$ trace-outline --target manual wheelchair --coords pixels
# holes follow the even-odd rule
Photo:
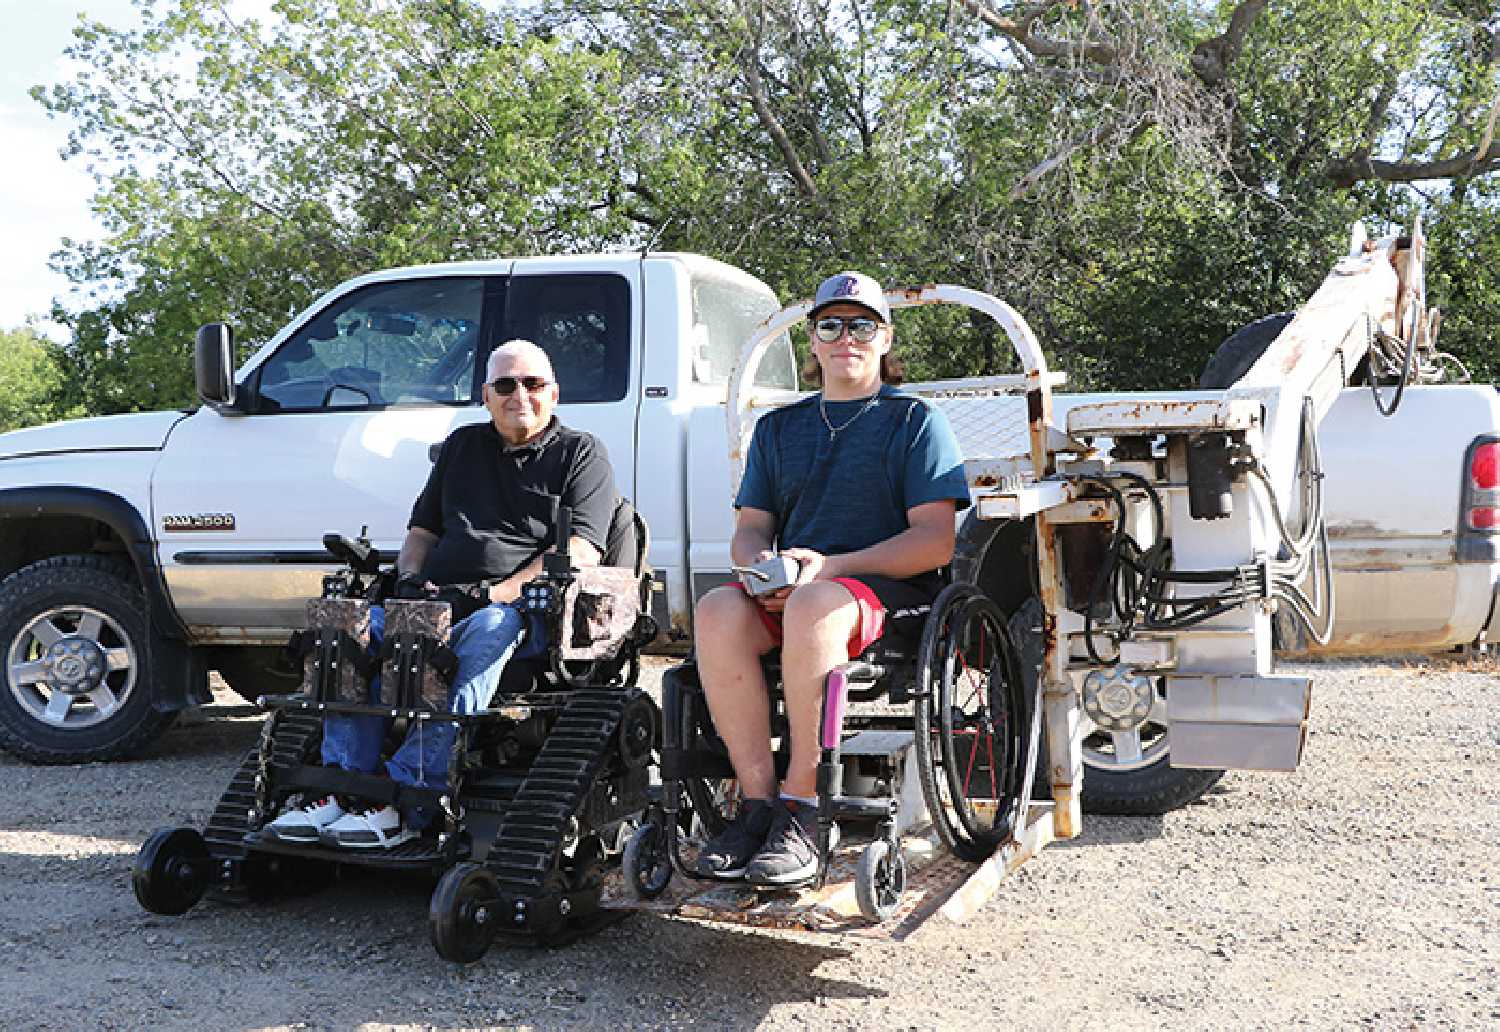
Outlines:
[[[817,889],[828,879],[841,821],[873,828],[853,873],[859,912],[870,921],[886,921],[900,908],[908,879],[902,832],[930,820],[943,844],[960,859],[980,862],[1021,831],[1031,793],[1039,740],[1040,716],[1034,678],[1026,678],[1002,610],[972,584],[949,584],[926,610],[892,615],[885,634],[859,657],[832,670],[826,677],[819,726]],[[661,897],[675,875],[713,884],[731,884],[696,873],[692,861],[698,847],[732,820],[739,799],[726,748],[714,729],[696,667],[691,661],[668,671],[663,680],[662,795],[624,849],[622,872],[627,889],[641,900]],[[779,778],[785,773],[790,744],[775,652],[762,661],[771,690],[772,733]]]
[[[322,598],[308,602],[309,626],[289,646],[305,663],[304,687],[294,695],[259,699],[268,712],[257,745],[244,760],[202,832],[191,828],[161,829],[146,840],[135,862],[132,885],[140,905],[157,914],[184,914],[210,889],[231,901],[316,888],[347,864],[440,875],[429,909],[431,939],[439,955],[459,963],[479,959],[498,935],[555,944],[592,930],[611,916],[599,907],[604,877],[648,804],[649,766],[658,742],[659,710],[637,683],[640,650],[657,635],[648,613],[653,575],[646,563],[649,532],[632,507],[622,499],[614,515],[602,566],[578,570],[562,548],[545,555],[543,575],[525,587],[520,606],[544,623],[546,652],[508,664],[490,708],[470,715],[447,712],[447,689],[454,661],[444,642],[452,614],[447,601],[387,599],[395,579],[366,540],[327,535],[323,544],[347,568],[325,578]],[[442,789],[402,786],[381,773],[357,773],[318,765],[323,718],[331,713],[389,718],[396,743],[416,721],[447,721],[457,727]],[[437,815],[423,835],[387,849],[356,850],[286,840],[262,833],[265,823],[298,794],[311,798],[334,793]],[[378,651],[370,645],[370,600],[385,604],[385,634]],[[566,511],[558,520],[557,541],[569,540]]]

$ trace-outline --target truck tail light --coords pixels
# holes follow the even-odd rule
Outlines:
[[[1500,442],[1489,442],[1477,446],[1472,450],[1469,472],[1471,486],[1477,490],[1491,490],[1500,489]]]
[[[1463,506],[1464,514],[1463,525],[1466,530],[1489,535],[1500,534],[1500,440],[1482,438],[1469,447]]]

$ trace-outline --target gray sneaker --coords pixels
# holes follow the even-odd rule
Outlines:
[[[804,883],[814,878],[818,869],[817,834],[817,811],[816,807],[782,801],[775,809],[771,827],[764,845],[749,863],[744,877],[752,884],[783,887]]]
[[[706,843],[700,852],[696,866],[698,873],[717,879],[734,880],[744,877],[747,865],[764,843],[772,824],[773,808],[768,800],[749,799],[743,801],[736,816],[722,832]]]

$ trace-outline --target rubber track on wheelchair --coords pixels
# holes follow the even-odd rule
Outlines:
[[[255,780],[259,770],[260,746],[251,749],[234,776],[209,819],[204,831],[204,838],[211,856],[217,859],[243,859],[247,854],[244,838],[248,831],[248,813],[255,803]],[[320,720],[317,716],[285,713],[279,716],[273,739],[271,761],[274,766],[289,768],[303,764],[310,744],[320,731]]]
[[[538,898],[548,889],[548,879],[558,867],[560,851],[572,817],[577,813],[610,751],[611,739],[621,719],[627,694],[619,689],[574,691],[554,724],[502,820],[494,845],[484,863],[495,876],[502,893],[515,897]]]

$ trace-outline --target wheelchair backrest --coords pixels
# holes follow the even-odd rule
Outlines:
[[[639,575],[646,570],[649,548],[649,531],[645,522],[628,499],[621,497],[617,502],[608,531],[605,552],[602,558],[602,565],[631,568]]]

